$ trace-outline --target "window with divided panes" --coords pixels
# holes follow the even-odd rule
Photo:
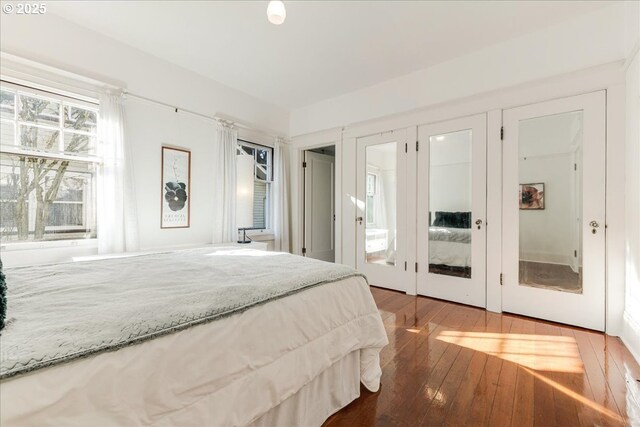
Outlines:
[[[96,171],[100,164],[98,153],[98,108],[96,104],[28,87],[2,82],[0,86],[0,241],[4,243],[84,238],[96,238]]]
[[[273,148],[260,145],[241,140],[238,140],[238,155],[254,156],[254,172],[253,211],[253,228],[260,229],[266,229],[270,228],[271,220],[270,216],[271,190],[271,186],[273,179]]]

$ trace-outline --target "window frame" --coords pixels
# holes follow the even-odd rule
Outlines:
[[[0,88],[14,93],[14,110],[12,119],[0,118],[3,123],[12,123],[14,139],[10,145],[0,140],[0,153],[12,156],[21,156],[48,159],[66,160],[81,163],[92,164],[94,168],[93,174],[94,186],[98,177],[99,168],[103,165],[102,159],[99,155],[101,142],[99,132],[99,104],[97,99],[88,98],[80,95],[76,97],[72,93],[60,91],[50,90],[34,83],[32,88],[29,84],[14,83],[2,76],[0,80]],[[50,130],[60,131],[58,149],[64,148],[65,134],[79,134],[95,138],[95,144],[93,154],[84,153],[72,154],[57,151],[40,149],[33,147],[24,147],[18,144],[20,124]],[[19,95],[31,96],[60,103],[60,114],[57,127],[47,124],[38,124],[26,122],[19,119]],[[95,237],[71,237],[67,239],[52,239],[2,242],[0,246],[1,250],[19,250],[82,246],[87,247],[97,247],[97,241],[99,237],[99,231],[97,227],[97,194],[93,192],[94,201],[91,208],[95,213]],[[96,115],[96,129],[95,133],[65,128],[65,107],[74,107],[94,111]],[[83,228],[78,226],[46,226],[50,230],[68,230],[72,232],[74,228]],[[80,202],[71,202],[75,204],[86,204],[86,195],[83,195],[84,200]]]
[[[265,174],[271,179],[264,180],[257,178],[255,171],[259,166],[255,151],[254,154],[254,181],[263,182],[267,184],[267,206],[265,210],[265,228],[260,229],[246,230],[247,235],[253,238],[263,236],[265,241],[274,236],[273,225],[273,208],[272,199],[273,195],[274,167],[274,147],[253,142],[238,137],[237,141],[238,149],[241,150],[243,146],[257,150],[261,150],[268,151],[270,154],[267,160],[268,172],[270,172]]]

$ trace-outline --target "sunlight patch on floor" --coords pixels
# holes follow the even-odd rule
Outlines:
[[[624,422],[623,418],[616,413],[599,404],[594,402],[580,394],[561,384],[543,375],[526,368],[522,368],[528,373],[539,380],[549,385],[558,391],[579,402],[579,403],[589,407],[608,417],[612,418],[618,422]]]
[[[538,371],[549,371],[573,373],[583,373],[583,365],[575,339],[569,337],[525,334],[493,333],[481,332],[444,331],[438,335],[437,339],[442,341],[485,353]]]

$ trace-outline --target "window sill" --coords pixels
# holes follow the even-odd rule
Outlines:
[[[247,236],[256,241],[262,241],[273,240],[275,239],[275,235],[273,231],[274,230],[267,229],[263,229],[265,230],[247,230]]]
[[[0,250],[9,252],[10,251],[36,250],[45,249],[69,248],[71,247],[98,248],[98,242],[97,238],[92,238],[88,239],[74,239],[53,241],[27,242],[22,242],[4,243],[0,245]]]

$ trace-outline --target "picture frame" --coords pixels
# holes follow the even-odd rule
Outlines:
[[[520,184],[519,199],[519,206],[520,210],[545,210],[545,183],[528,183],[526,184]]]
[[[190,228],[190,200],[191,153],[189,150],[166,146],[162,146],[161,179],[161,229],[182,228]]]

